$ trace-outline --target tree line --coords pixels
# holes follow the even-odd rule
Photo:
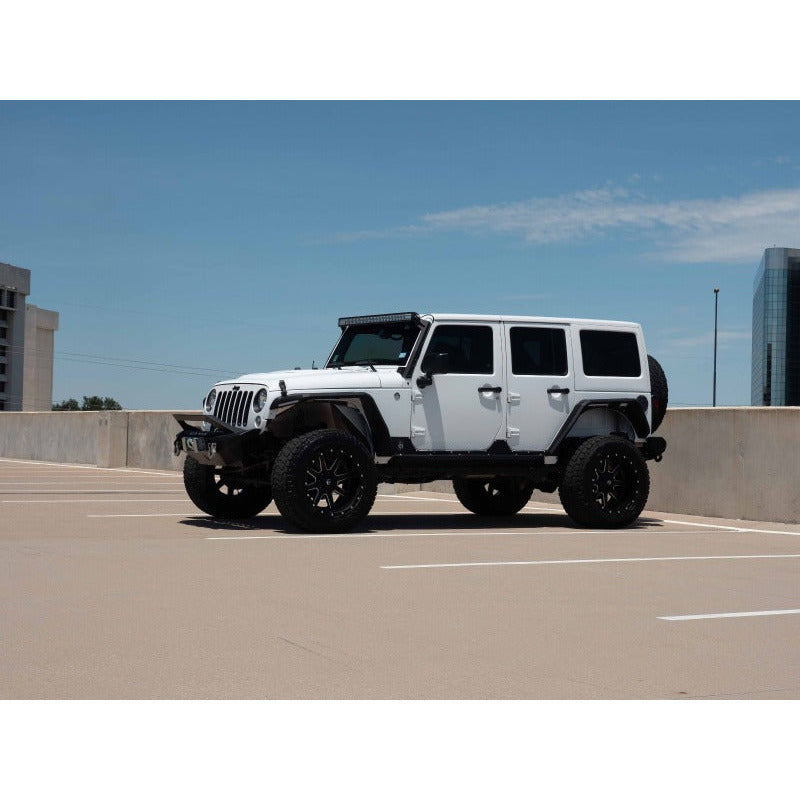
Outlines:
[[[113,410],[122,410],[121,404],[113,398],[109,397],[89,396],[91,397],[83,396],[83,401],[81,405],[76,399],[71,398],[62,402],[53,404],[53,410],[66,411],[90,411]]]

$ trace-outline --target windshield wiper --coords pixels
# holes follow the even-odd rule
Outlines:
[[[369,366],[373,372],[377,372],[373,362],[370,360],[360,360],[358,361],[350,362],[346,365],[361,366]]]

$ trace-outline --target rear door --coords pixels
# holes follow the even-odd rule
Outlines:
[[[507,442],[513,451],[543,451],[547,449],[566,420],[574,404],[574,373],[571,356],[572,349],[569,325],[548,324],[504,323],[505,350],[507,355]]]
[[[498,437],[502,437],[505,414],[505,391],[503,385],[503,363],[500,323],[477,323],[444,322],[435,324],[429,336],[426,349],[417,363],[412,380],[412,411],[411,440],[418,451],[480,451],[488,449]],[[427,353],[444,353],[448,355],[449,373],[433,375],[433,384],[420,389],[415,381],[422,375],[421,366]]]

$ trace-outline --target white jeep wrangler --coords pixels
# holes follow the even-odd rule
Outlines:
[[[559,493],[564,509],[579,526],[620,528],[636,521],[649,495],[648,459],[660,460],[667,443],[652,434],[665,416],[668,388],[661,365],[647,354],[640,324],[626,322],[485,315],[396,313],[339,319],[341,335],[323,369],[249,374],[216,384],[204,399],[204,413],[175,415],[182,429],[175,441],[175,452],[185,451],[184,480],[189,497],[203,512],[224,519],[253,517],[275,500],[278,510],[291,524],[311,532],[338,532],[352,529],[371,511],[379,482],[418,484],[441,479],[452,480],[457,497],[468,510],[480,515],[511,515],[525,507],[534,489]]]

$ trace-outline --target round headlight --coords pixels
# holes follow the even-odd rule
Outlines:
[[[254,412],[258,413],[262,411],[267,401],[268,393],[266,389],[261,389],[255,396],[253,403]]]
[[[216,398],[216,389],[212,389],[208,395],[205,400],[204,406],[207,413],[211,413],[214,407],[214,403]]]

